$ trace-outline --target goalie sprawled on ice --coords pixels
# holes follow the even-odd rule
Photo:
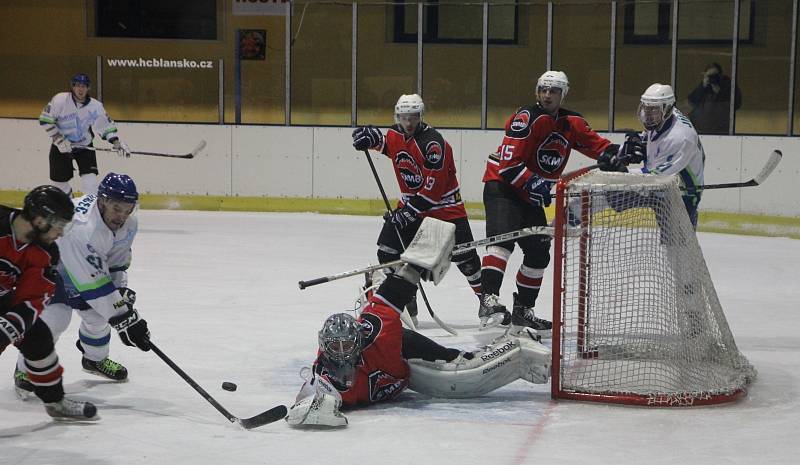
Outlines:
[[[444,347],[420,334],[402,327],[400,315],[407,302],[414,297],[420,279],[439,282],[447,271],[454,242],[453,225],[427,217],[418,233],[401,258],[406,263],[397,272],[374,277],[382,282],[363,308],[358,319],[347,313],[334,314],[327,319],[319,333],[319,349],[309,377],[301,389],[286,421],[293,426],[347,426],[347,420],[339,408],[366,405],[395,398],[406,388],[435,397],[463,398],[480,396],[520,378],[535,383],[547,383],[550,373],[550,350],[539,342],[535,330],[528,328],[517,334],[508,334],[496,340],[490,346],[470,352]]]

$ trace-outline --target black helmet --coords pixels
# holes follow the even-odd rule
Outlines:
[[[54,220],[60,220],[64,222],[71,222],[74,214],[74,206],[70,197],[59,188],[51,185],[43,185],[35,188],[26,195],[24,200],[23,213],[30,221],[37,216],[41,216],[51,222]]]

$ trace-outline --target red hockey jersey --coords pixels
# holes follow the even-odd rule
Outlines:
[[[407,204],[422,216],[427,216],[446,221],[467,216],[461,196],[452,149],[439,132],[424,123],[420,127],[413,136],[407,138],[399,126],[395,125],[388,129],[383,146],[377,149],[391,159],[401,193],[398,208]]]
[[[410,370],[406,361],[402,356],[402,340],[403,330],[398,309],[393,307],[380,293],[375,293],[357,320],[363,325],[364,346],[351,386],[345,388],[328,378],[341,394],[343,406],[367,405],[373,403],[393,399],[407,387]],[[314,372],[327,378],[324,367],[318,361],[314,366]]]
[[[46,247],[31,243],[19,243],[12,228],[12,221],[17,215],[21,214],[20,210],[0,206],[0,313],[13,312],[17,314],[29,324],[37,318],[52,297],[55,290],[55,283],[52,278],[51,265],[57,255],[57,246],[53,244]]]
[[[505,136],[497,151],[489,156],[482,182],[499,181],[510,184],[517,189],[523,198],[528,198],[522,191],[522,186],[534,174],[551,181],[557,181],[566,166],[572,148],[596,160],[611,143],[606,139],[597,134],[580,114],[560,108],[555,118],[545,112],[537,105],[521,108],[508,119],[505,125]]]

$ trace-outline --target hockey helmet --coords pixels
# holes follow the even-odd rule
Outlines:
[[[405,94],[400,96],[395,106],[395,115],[394,113],[395,122],[403,128],[407,132],[414,132],[422,121],[425,106],[421,97],[417,94]]]
[[[537,93],[542,90],[548,88],[557,88],[561,90],[561,101],[563,101],[569,90],[569,82],[567,76],[564,72],[550,70],[542,74],[537,81]]]
[[[663,124],[670,116],[675,103],[675,98],[673,90],[671,86],[658,83],[654,83],[645,90],[641,97],[640,103],[637,112],[639,119],[647,130],[657,130],[661,128]]]
[[[126,203],[136,203],[138,200],[138,192],[135,184],[131,177],[127,175],[110,172],[102,180],[98,188],[98,197],[119,201]]]
[[[345,386],[352,382],[356,364],[360,357],[362,349],[362,339],[361,325],[353,316],[346,313],[337,313],[327,318],[318,334],[320,357],[320,361],[332,379],[338,383]]]
[[[70,84],[73,86],[80,84],[89,87],[91,86],[91,80],[87,74],[83,73],[78,73],[73,76],[70,81]]]
[[[25,197],[22,211],[25,218],[32,221],[35,217],[41,217],[46,220],[48,227],[40,230],[41,233],[45,233],[53,227],[61,228],[65,234],[68,230],[74,214],[74,206],[69,196],[57,187],[50,185],[43,185],[35,188],[28,193]]]

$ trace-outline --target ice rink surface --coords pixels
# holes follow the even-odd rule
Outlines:
[[[294,431],[281,421],[248,432],[230,423],[154,354],[123,346],[116,335],[112,337],[111,357],[127,366],[131,381],[119,385],[82,372],[75,344],[78,316],[56,346],[65,370],[65,389],[70,396],[97,403],[101,420],[79,424],[52,422],[37,399],[21,403],[14,395],[12,377],[17,351],[9,347],[0,360],[0,464],[235,464],[414,464],[504,465],[521,464],[796,464],[800,455],[800,317],[797,286],[800,240],[700,233],[700,243],[737,344],[760,373],[747,398],[733,405],[702,408],[652,409],[550,400],[549,386],[517,381],[482,398],[467,400],[432,399],[407,390],[396,401],[347,413],[351,426],[341,430]],[[159,347],[234,415],[247,418],[278,404],[291,405],[301,384],[300,368],[311,363],[317,346],[317,332],[329,314],[351,308],[362,278],[355,277],[299,291],[297,282],[377,263],[374,244],[382,221],[378,218],[295,214],[141,211],[129,284],[138,294],[137,305]],[[439,287],[425,286],[435,312],[461,333],[455,338],[437,327],[420,305],[421,331],[445,345],[474,349],[498,333],[477,333],[477,301],[454,266]],[[549,268],[537,309],[539,316],[551,317],[552,274]],[[504,282],[502,299],[510,306],[513,278],[511,271]],[[221,390],[223,380],[239,384],[236,393]],[[522,253],[516,250],[508,269],[516,272]],[[484,222],[472,221],[476,237],[483,237]]]

